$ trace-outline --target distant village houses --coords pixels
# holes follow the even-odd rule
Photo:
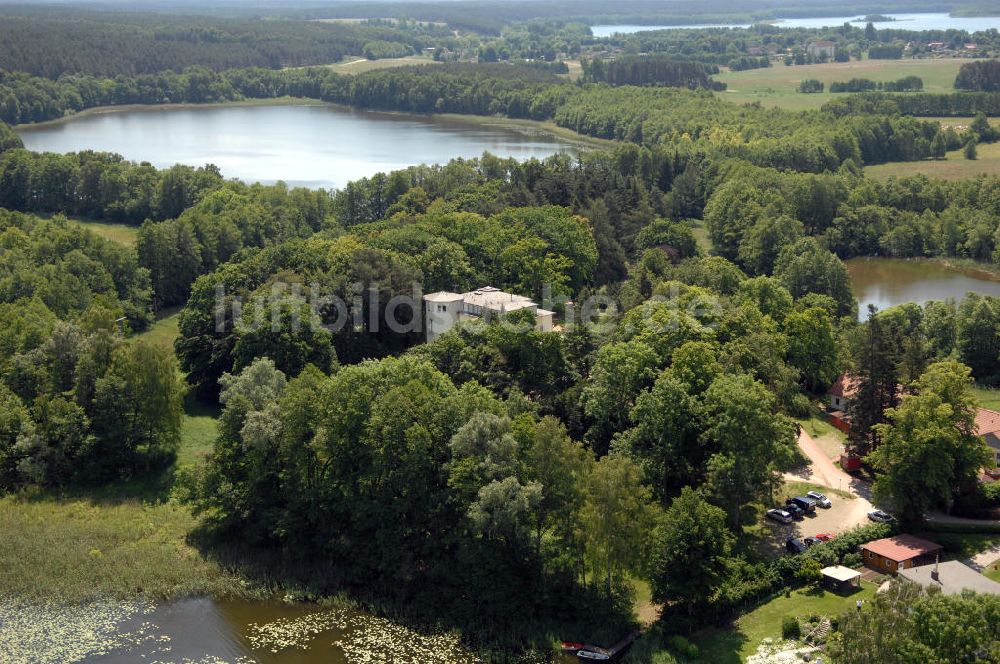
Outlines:
[[[828,40],[821,40],[808,43],[806,50],[808,55],[815,59],[824,58],[830,59],[834,58],[836,51],[836,44]]]

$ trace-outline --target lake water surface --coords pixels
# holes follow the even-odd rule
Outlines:
[[[355,179],[423,163],[444,163],[456,157],[473,158],[487,151],[498,156],[522,159],[538,158],[573,149],[573,145],[548,133],[426,116],[354,110],[332,105],[270,105],[262,106],[214,106],[110,111],[83,115],[65,122],[17,128],[27,148],[34,151],[68,152],[90,150],[114,152],[134,161],[147,161],[160,168],[178,163],[197,166],[213,163],[227,176],[251,182],[271,183],[279,180],[298,186],[335,188]]]
[[[1000,278],[985,271],[971,268],[950,266],[942,261],[881,258],[856,258],[846,261],[854,293],[859,303],[859,318],[867,318],[867,306],[872,303],[880,310],[907,302],[922,304],[931,300],[960,299],[969,292],[977,292],[1000,297]]]
[[[1000,16],[984,17],[952,17],[945,13],[913,13],[911,14],[889,14],[895,21],[876,23],[877,29],[924,30],[940,30],[953,29],[974,32],[995,28],[1000,29]],[[672,29],[697,29],[723,27],[738,28],[747,28],[749,24],[716,25],[704,24],[700,25],[600,25],[591,27],[594,37],[605,38],[617,33],[628,34],[642,31]],[[849,22],[863,27],[865,23],[856,21],[863,16],[855,15],[848,16],[811,18],[789,18],[774,20],[773,25],[784,28],[820,28],[830,26],[839,26]]]

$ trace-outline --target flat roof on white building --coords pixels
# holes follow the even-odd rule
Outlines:
[[[425,301],[434,302],[451,302],[464,299],[462,294],[461,294],[444,291],[439,291],[422,296]]]
[[[466,305],[498,311],[510,312],[519,309],[537,306],[530,298],[502,291],[494,287],[487,286],[462,294]]]

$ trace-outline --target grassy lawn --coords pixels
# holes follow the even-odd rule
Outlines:
[[[694,642],[700,647],[701,661],[722,664],[737,664],[753,654],[764,638],[781,639],[781,620],[789,615],[804,620],[813,615],[832,617],[853,609],[857,599],[868,600],[874,597],[876,586],[862,581],[862,589],[854,594],[842,595],[819,589],[806,589],[793,591],[789,597],[781,596],[740,617],[730,629],[709,629],[695,636]]]
[[[1000,582],[1000,568],[994,565],[988,568],[984,573],[985,576],[993,580],[993,581]]]
[[[74,219],[73,222],[90,230],[101,237],[128,246],[134,246],[137,240],[138,228],[124,224],[79,220]]]
[[[1000,390],[983,387],[977,385],[972,388],[973,392],[981,407],[993,410],[1000,410]]]
[[[919,174],[947,180],[954,180],[968,178],[981,174],[994,175],[1000,173],[1000,143],[980,144],[977,148],[977,160],[966,160],[961,150],[948,152],[946,158],[941,160],[927,160],[916,162],[905,162],[875,165],[864,168],[866,176],[878,179],[909,176]]]
[[[163,310],[158,314],[157,320],[146,330],[130,338],[136,340],[140,339],[147,343],[165,346],[172,349],[174,341],[179,335],[179,317],[181,306]]]
[[[839,457],[846,441],[846,435],[827,422],[825,418],[818,413],[814,413],[808,418],[797,420],[805,432],[815,440],[820,447],[831,459]]]
[[[823,494],[829,497],[837,497],[847,500],[854,500],[855,496],[849,492],[807,482],[789,481],[784,484],[779,495],[779,502],[784,503],[789,498],[796,496],[804,495],[809,491],[815,491]]]
[[[199,402],[189,394],[185,400],[181,436],[181,445],[178,451],[177,466],[182,467],[199,462],[211,449],[218,430],[218,421],[219,412],[217,407]],[[147,330],[130,338],[153,344],[166,346],[172,350],[174,341],[179,335],[178,327],[180,307],[162,310],[156,322]]]
[[[712,250],[712,242],[709,236],[707,228],[702,221],[693,222],[692,233],[700,249],[707,255]]]
[[[830,82],[848,80],[852,78],[867,78],[877,81],[891,81],[913,75],[921,77],[924,83],[924,91],[940,93],[953,91],[953,83],[961,64],[969,61],[965,59],[922,60],[868,60],[810,65],[788,66],[780,64],[764,69],[758,69],[736,72],[724,72],[712,78],[728,84],[727,91],[719,93],[720,98],[737,103],[759,102],[792,110],[816,109],[826,102],[843,94],[822,93],[808,94],[795,92],[799,83],[807,78],[823,81],[828,91]]]
[[[928,534],[928,538],[939,543],[944,546],[947,559],[964,560],[1000,543],[1000,534],[968,533],[934,532]]]

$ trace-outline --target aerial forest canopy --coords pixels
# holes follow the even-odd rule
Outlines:
[[[663,21],[682,16],[759,19],[830,12],[820,1],[790,8],[778,0],[737,12],[723,0],[605,3],[510,2],[488,7],[461,1],[411,3],[404,18],[397,3],[343,3],[329,7],[221,8],[211,17],[189,16],[181,3],[156,14],[25,7],[0,12],[0,195],[0,517],[82,496],[98,514],[111,502],[171,510],[176,536],[141,517],[142,540],[170,540],[165,565],[212,561],[250,595],[338,604],[338,592],[416,627],[453,632],[487,661],[548,657],[563,637],[611,643],[635,628],[636,595],[661,612],[628,661],[644,663],[698,658],[688,638],[771,601],[816,594],[824,566],[861,566],[860,545],[922,524],[934,509],[966,514],[1000,509],[1000,492],[978,482],[993,460],[974,428],[978,393],[1000,383],[1000,298],[982,294],[861,311],[846,260],[859,257],[938,259],[992,271],[1000,261],[1000,176],[874,178],[869,165],[943,163],[996,150],[997,60],[971,59],[957,68],[956,92],[925,94],[923,78],[894,74],[888,82],[845,75],[821,109],[824,81],[802,77],[813,111],[728,102],[720,76],[768,67],[779,48],[788,67],[893,56],[914,38],[916,59],[939,34],[844,25],[833,29],[656,31],[596,40],[589,27],[601,19]],[[239,102],[304,98],[362,109],[507,118],[530,130],[570,133],[587,148],[535,160],[481,156],[376,173],[328,190],[238,181],[212,164],[165,167],[91,149],[62,154],[27,150],[17,127],[110,106]],[[866,454],[875,500],[893,503],[901,523],[853,524],[793,555],[774,555],[790,531],[762,527],[767,506],[813,487],[786,475],[801,465],[800,431],[819,422],[817,404],[845,371],[861,376],[848,451]],[[949,661],[950,645],[937,630],[952,609],[970,617],[960,647],[966,662],[998,646],[997,602],[903,591],[894,585],[877,607],[842,619],[829,648],[847,663],[857,643],[912,654],[913,661]],[[488,286],[539,306],[472,313],[431,339],[421,315],[449,312],[443,303]],[[116,569],[99,541],[86,555],[105,581]],[[864,504],[860,492],[829,488],[834,499]],[[830,53],[808,55],[806,44],[830,36]],[[940,45],[964,44],[964,31],[945,31]],[[984,53],[1000,47],[996,33],[981,33]],[[177,582],[165,598],[203,591]],[[356,56],[356,74],[328,65]],[[376,68],[387,58],[420,65]],[[119,548],[133,570],[131,539]]]

